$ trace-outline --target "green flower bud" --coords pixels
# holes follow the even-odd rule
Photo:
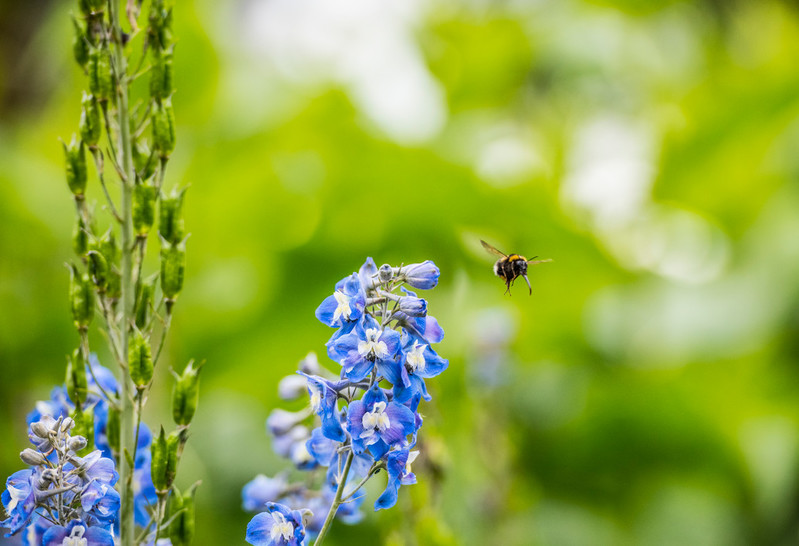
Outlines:
[[[85,93],[84,92],[82,102],[83,107],[79,124],[81,136],[84,142],[90,146],[95,146],[100,139],[102,126],[100,111],[97,102],[93,96]]]
[[[104,293],[108,283],[108,265],[106,260],[102,254],[96,250],[92,250],[87,253],[88,261],[87,263],[89,275],[92,281],[97,288],[99,293]]]
[[[199,373],[202,365],[194,367],[194,362],[190,361],[181,375],[176,375],[176,382],[173,390],[172,403],[173,418],[176,424],[181,425],[189,425],[196,411],[199,395]]]
[[[174,149],[176,140],[174,112],[172,107],[171,100],[167,98],[160,103],[154,103],[151,115],[152,135],[154,148],[161,158],[168,158]]]
[[[155,158],[151,152],[145,140],[138,140],[133,143],[132,150],[132,156],[135,169],[139,176],[143,180],[147,180],[154,174],[157,162]]]
[[[172,62],[173,52],[172,48],[165,50],[152,49],[152,63],[150,73],[150,94],[151,98],[159,102],[171,96],[173,89],[173,73]]]
[[[195,511],[194,496],[196,489],[196,485],[193,485],[189,490],[182,495],[174,494],[171,498],[170,515],[174,518],[169,527],[169,536],[172,546],[189,546],[193,540],[195,528]]]
[[[109,264],[114,264],[118,257],[118,248],[114,234],[110,227],[97,241],[95,245],[95,250],[98,250],[105,258]]]
[[[156,188],[152,183],[144,182],[135,185],[133,191],[132,210],[133,226],[136,233],[139,237],[146,237],[154,221],[157,192]]]
[[[85,256],[88,250],[89,240],[88,229],[82,215],[78,214],[77,221],[73,233],[73,237],[72,241],[73,245],[73,249],[77,255],[81,257]]]
[[[95,449],[94,444],[94,413],[93,406],[85,408],[76,407],[70,413],[70,417],[74,420],[75,425],[70,434],[74,437],[79,436],[86,438],[86,444],[82,449],[78,451],[78,455],[83,455],[87,454]]]
[[[178,244],[184,237],[184,221],[182,215],[183,201],[186,189],[185,188],[179,191],[173,190],[169,196],[161,195],[159,215],[159,234],[163,239],[172,244]]]
[[[137,328],[144,329],[149,322],[153,306],[153,297],[155,290],[156,274],[143,281],[139,286],[139,289],[136,295],[135,316],[135,323]]]
[[[150,382],[153,376],[154,363],[153,363],[150,345],[148,341],[138,329],[130,339],[130,344],[128,350],[128,363],[130,376],[135,385],[142,387]]]
[[[172,42],[172,34],[171,30],[172,24],[172,2],[163,0],[153,0],[151,4],[149,19],[150,26],[149,29],[152,39],[153,47],[159,49],[166,49]]]
[[[161,284],[162,292],[168,304],[174,302],[182,289],[185,270],[185,242],[174,245],[162,240],[161,257]]]
[[[119,453],[120,445],[120,410],[109,405],[108,412],[108,418],[106,428],[106,435],[109,446],[114,453]]]
[[[74,324],[79,329],[86,329],[91,322],[94,314],[95,296],[93,288],[88,275],[81,274],[74,264],[71,267],[70,292],[71,307]]]
[[[72,17],[74,30],[73,45],[73,54],[75,59],[79,66],[85,68],[89,60],[89,44],[87,35],[84,27],[77,19]]]
[[[167,437],[162,426],[159,436],[153,443],[151,447],[151,474],[153,483],[157,491],[167,491],[171,486],[175,478],[177,465],[177,452],[179,440],[178,435],[174,432]]]
[[[66,160],[66,177],[68,186],[70,190],[76,198],[82,199],[85,192],[87,181],[87,167],[85,149],[83,141],[78,141],[74,134],[70,144],[62,143]]]
[[[71,356],[67,360],[66,378],[65,382],[68,396],[77,406],[81,406],[86,400],[88,390],[84,359],[80,350],[76,349]]]
[[[113,91],[113,86],[109,53],[107,49],[101,48],[92,48],[89,55],[88,71],[90,91],[100,103],[106,101],[110,98]]]

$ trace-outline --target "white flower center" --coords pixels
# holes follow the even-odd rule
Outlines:
[[[376,403],[371,412],[367,412],[363,415],[362,422],[364,429],[360,438],[364,438],[372,436],[376,430],[382,432],[390,427],[390,421],[388,416],[385,412],[386,407],[386,403],[381,401]]]
[[[270,532],[270,537],[273,542],[279,539],[285,542],[291,541],[294,531],[294,525],[286,520],[282,513],[278,512],[273,512],[272,515],[274,522]]]
[[[27,495],[24,489],[16,488],[10,485],[8,485],[7,489],[9,493],[10,497],[10,501],[7,508],[7,512],[9,513],[15,509],[19,502],[26,500]]]
[[[370,328],[365,331],[366,336],[366,340],[359,341],[358,346],[358,353],[362,356],[373,355],[378,358],[382,359],[388,356],[388,349],[387,344],[383,341],[377,341],[381,334],[381,330],[374,328]]]
[[[415,451],[410,451],[409,454],[405,467],[405,474],[407,475],[412,473],[411,466],[414,461],[415,461],[419,454],[419,450],[413,450]]]
[[[426,363],[423,352],[428,345],[420,344],[415,340],[414,343],[407,355],[406,361],[410,367],[412,372],[424,372],[426,365]]]
[[[338,305],[337,306],[334,312],[333,321],[337,320],[343,315],[345,319],[349,319],[351,314],[351,310],[350,303],[351,297],[346,295],[342,292],[338,290],[334,292],[334,297]]]
[[[311,395],[310,396],[310,402],[312,409],[315,413],[319,412],[321,405],[322,398],[322,394],[321,390],[316,384],[309,382],[308,384]]]
[[[85,532],[85,528],[82,526],[75,526],[72,530],[70,536],[64,538],[61,546],[88,546],[88,541],[83,536]]]

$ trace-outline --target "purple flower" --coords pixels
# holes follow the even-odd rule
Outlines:
[[[351,402],[348,417],[348,426],[352,441],[353,450],[357,454],[363,453],[367,447],[377,459],[391,447],[397,445],[402,446],[407,443],[406,437],[416,431],[415,426],[416,422],[414,412],[405,406],[396,402],[388,402],[386,396],[376,383],[364,394],[362,399]]]
[[[358,275],[362,287],[365,291],[374,289],[377,283],[376,280],[378,270],[375,263],[371,257],[368,257],[359,270]]]
[[[335,327],[342,326],[347,322],[355,322],[362,316],[365,305],[365,295],[358,274],[354,273],[336,284],[334,295],[329,296],[320,304],[315,313],[317,318],[326,325]]]
[[[400,334],[392,329],[382,329],[375,319],[370,316],[365,316],[363,321],[358,324],[353,331],[338,338],[328,349],[330,358],[342,365],[342,376],[353,382],[361,381],[369,375],[376,365],[379,374],[394,383],[400,380],[400,370],[399,363],[395,358],[398,352],[400,343]]]
[[[436,377],[448,367],[448,361],[442,358],[430,348],[430,345],[403,331],[403,345],[402,352],[403,356],[402,381],[395,384],[394,389],[395,398],[398,402],[403,403],[411,399],[414,394],[420,394],[428,402],[431,398],[426,389],[424,378]]]
[[[96,526],[91,527],[82,521],[78,520],[73,520],[65,527],[59,525],[55,525],[51,527],[44,533],[42,546],[60,546],[65,544],[87,546],[114,546],[114,540],[110,531]]]
[[[405,449],[390,451],[387,457],[386,467],[388,475],[388,480],[386,488],[375,503],[375,510],[390,508],[396,504],[399,489],[401,485],[407,485],[416,483],[416,477],[411,471],[411,465],[418,455],[419,451],[409,451]]]
[[[297,510],[292,510],[285,505],[269,502],[265,512],[260,513],[253,517],[247,526],[246,541],[255,546],[302,546],[305,536],[305,528],[304,519],[306,514]]]

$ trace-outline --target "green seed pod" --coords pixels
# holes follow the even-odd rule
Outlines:
[[[173,190],[169,196],[162,194],[160,199],[159,222],[159,234],[163,239],[172,244],[178,244],[184,237],[184,222],[182,214],[183,202],[186,190],[185,188],[179,191]]]
[[[118,248],[114,234],[110,227],[96,242],[94,249],[99,251],[105,258],[108,264],[114,264],[118,257]]]
[[[160,103],[154,103],[151,115],[152,134],[154,149],[161,158],[168,158],[174,149],[176,140],[174,112],[172,107],[171,100],[167,98]]]
[[[132,214],[134,230],[139,237],[146,237],[150,230],[154,222],[155,208],[157,193],[155,186],[151,183],[146,182],[142,182],[134,186],[132,205]]]
[[[93,288],[88,275],[81,274],[75,265],[71,264],[71,270],[70,291],[71,307],[74,324],[79,329],[86,329],[91,322],[94,314],[95,296]]]
[[[89,275],[92,281],[97,288],[99,293],[104,293],[108,283],[108,265],[106,260],[102,254],[96,250],[92,250],[87,253],[88,261],[87,263]]]
[[[67,393],[71,401],[79,408],[86,400],[88,390],[86,373],[84,361],[81,351],[77,348],[67,360],[66,380],[65,381]]]
[[[120,445],[120,410],[109,405],[108,412],[108,418],[106,428],[106,435],[109,446],[114,453],[119,453]]]
[[[193,540],[195,528],[195,512],[194,495],[196,490],[196,486],[192,486],[189,490],[182,495],[174,494],[171,498],[170,516],[174,517],[169,527],[169,535],[172,546],[189,546]]]
[[[168,302],[174,302],[182,289],[185,270],[185,242],[174,245],[162,240],[161,257],[161,286],[164,297]]]
[[[93,96],[85,93],[84,92],[82,102],[83,107],[79,124],[81,137],[86,144],[90,146],[95,146],[100,139],[102,126],[100,110],[96,100]]]
[[[138,140],[133,143],[132,150],[132,156],[135,169],[141,179],[144,180],[151,178],[155,171],[157,161],[144,140]]]
[[[89,55],[88,71],[90,92],[94,95],[99,102],[105,102],[110,98],[113,91],[113,86],[110,62],[110,58],[108,50],[103,48],[92,48]]]
[[[152,39],[153,47],[159,49],[166,49],[172,42],[172,34],[171,30],[172,24],[172,1],[153,0],[150,10],[149,19],[149,29]]]
[[[135,323],[137,328],[144,329],[149,322],[153,306],[153,297],[155,290],[155,284],[157,275],[153,275],[142,282],[136,295],[135,316]]]
[[[76,453],[79,455],[84,455],[89,453],[95,449],[94,438],[94,413],[93,406],[85,408],[77,407],[70,412],[70,417],[75,421],[75,426],[70,434],[73,436],[81,436],[85,438],[88,443]]]
[[[130,339],[130,345],[128,351],[128,363],[130,376],[135,385],[142,387],[150,382],[153,376],[153,372],[154,366],[149,342],[138,329]]]
[[[153,47],[152,54],[152,61],[150,75],[150,94],[151,98],[159,102],[171,96],[173,91],[173,69],[172,65],[173,49],[159,50]]]
[[[68,186],[70,190],[76,198],[82,199],[85,192],[87,181],[87,167],[85,149],[83,141],[78,141],[74,134],[70,144],[62,143],[65,155],[66,163],[66,177]]]
[[[84,27],[77,19],[72,17],[74,30],[73,45],[73,54],[75,59],[79,66],[85,68],[89,60],[89,44],[87,35]]]
[[[176,424],[181,425],[189,425],[196,411],[199,395],[199,374],[201,366],[194,367],[194,362],[191,360],[184,370],[182,374],[176,376],[176,381],[173,389],[172,404],[173,417]]]
[[[153,443],[151,447],[151,474],[153,483],[157,491],[167,491],[172,484],[176,475],[177,461],[178,435],[174,432],[167,437],[162,426],[159,436]]]
[[[81,3],[87,3],[92,13],[99,13],[104,11],[106,4],[105,0],[80,0]]]
[[[89,239],[88,230],[82,215],[77,215],[77,221],[73,233],[72,244],[73,242],[73,249],[78,256],[83,257],[86,255],[89,245]]]

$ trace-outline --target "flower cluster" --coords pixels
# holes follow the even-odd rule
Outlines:
[[[424,381],[442,373],[449,363],[431,348],[443,339],[443,331],[435,318],[427,314],[427,301],[408,289],[431,289],[437,285],[440,272],[432,261],[398,267],[383,265],[379,269],[369,257],[359,271],[339,281],[333,294],[326,298],[316,310],[316,318],[336,330],[326,344],[328,356],[341,367],[337,376],[321,367],[313,353],[301,362],[298,375],[285,377],[279,384],[280,397],[289,400],[308,394],[309,405],[296,413],[276,408],[269,416],[266,426],[274,438],[273,445],[277,454],[289,458],[299,470],[322,469],[323,478],[318,488],[311,489],[306,483],[290,483],[284,474],[272,478],[260,475],[243,488],[244,509],[262,512],[252,519],[247,529],[247,542],[257,546],[277,546],[302,544],[306,533],[321,542],[334,517],[348,523],[356,523],[361,517],[359,509],[364,497],[358,493],[365,482],[382,469],[388,473],[387,486],[374,504],[375,510],[392,507],[396,502],[400,486],[416,483],[410,465],[418,455],[416,440],[422,421],[418,408],[421,400],[431,400]],[[307,424],[312,416],[315,424],[313,428]]]
[[[23,544],[51,546],[66,544],[80,544],[88,546],[110,546],[114,544],[113,531],[120,505],[120,495],[113,487],[119,477],[113,460],[103,456],[101,450],[95,450],[82,457],[77,454],[88,447],[87,437],[70,434],[77,424],[71,417],[54,418],[45,414],[41,419],[30,424],[28,437],[35,448],[26,448],[19,456],[30,468],[16,472],[6,481],[6,489],[2,494],[3,506],[9,517],[0,524],[10,530],[6,537],[24,530]]]

